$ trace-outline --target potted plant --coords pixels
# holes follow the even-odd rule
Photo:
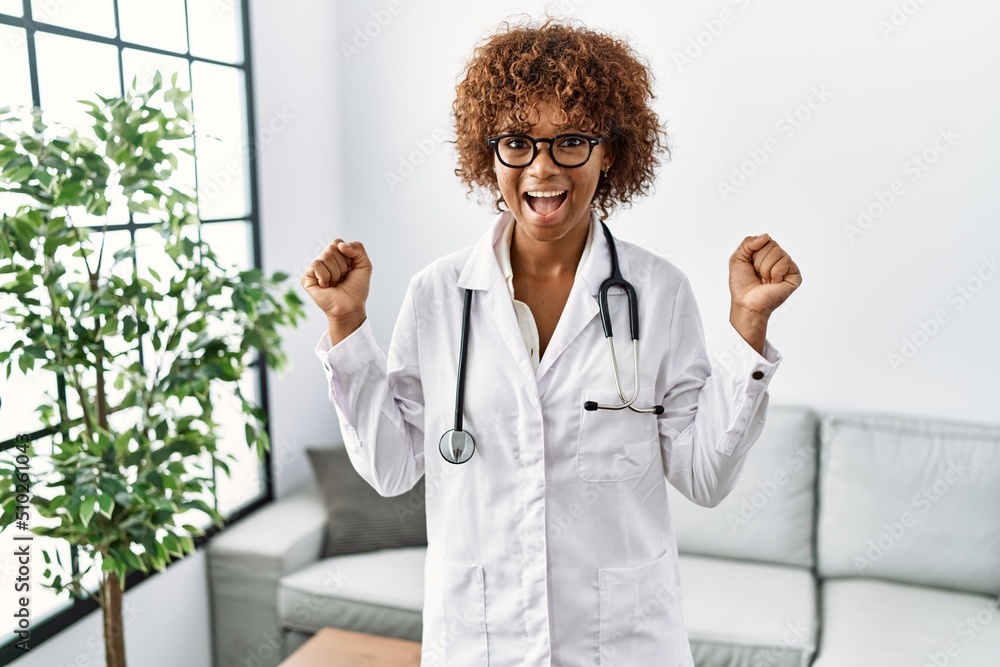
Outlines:
[[[168,182],[193,134],[188,91],[178,88],[176,74],[167,88],[157,71],[148,90],[136,91],[136,79],[126,96],[85,101],[93,135],[48,124],[41,110],[0,109],[0,192],[15,193],[26,203],[0,221],[0,326],[22,335],[9,349],[0,349],[0,370],[9,379],[15,362],[23,372],[55,372],[64,375],[67,399],[78,401],[83,416],[69,419],[66,403],[49,395],[37,409],[43,425],[54,433],[51,453],[24,442],[0,455],[0,528],[52,537],[74,546],[82,560],[77,572],[56,553],[44,552],[44,586],[96,599],[102,611],[107,667],[126,666],[121,601],[129,572],[163,570],[170,561],[195,551],[193,538],[203,532],[184,513],[205,513],[216,526],[224,520],[214,506],[216,470],[228,475],[233,457],[218,450],[212,389],[229,388],[241,400],[247,445],[262,456],[269,446],[262,409],[244,398],[238,383],[255,351],[276,370],[286,367],[278,326],[296,324],[304,314],[302,299],[281,285],[289,275],[226,267],[200,238],[195,194]],[[150,215],[177,272],[168,277],[134,263],[135,243],[104,260],[108,210],[115,200],[126,199],[129,211]],[[104,228],[73,224],[84,213],[105,218]],[[136,359],[142,338],[148,341],[145,364]],[[95,593],[82,583],[87,576],[100,581]],[[162,87],[162,105],[152,101]]]

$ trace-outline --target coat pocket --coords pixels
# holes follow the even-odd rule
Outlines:
[[[436,547],[430,546],[428,550],[427,587],[423,618],[424,628],[421,667],[488,667],[488,643],[485,615],[484,571],[480,565],[454,562],[437,553]]]
[[[621,401],[617,391],[605,391],[583,390],[579,406],[580,416],[577,450],[577,470],[579,478],[595,482],[628,480],[643,475],[649,468],[658,439],[657,416],[651,413],[638,413],[628,409],[586,411],[583,406],[586,401],[594,401],[603,405],[619,405]],[[645,408],[653,406],[654,387],[641,388],[635,406]]]
[[[603,569],[599,571],[600,638],[600,667],[633,667],[637,665],[661,665],[665,667],[677,667],[683,664],[687,649],[687,637],[683,624],[679,584],[671,570],[673,566],[666,553],[656,560],[636,567]]]

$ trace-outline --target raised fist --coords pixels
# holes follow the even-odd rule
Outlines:
[[[336,323],[347,326],[358,326],[366,318],[365,305],[369,294],[372,265],[363,245],[357,241],[348,243],[336,238],[308,267],[301,281],[302,286],[332,324]]]

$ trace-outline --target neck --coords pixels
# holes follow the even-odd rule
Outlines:
[[[551,279],[575,275],[586,243],[590,228],[590,215],[588,211],[586,219],[574,226],[566,236],[553,241],[540,241],[532,238],[523,232],[521,226],[515,223],[511,243],[510,254],[511,268],[515,276],[542,279]]]

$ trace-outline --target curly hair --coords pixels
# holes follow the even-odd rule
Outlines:
[[[453,105],[458,163],[455,173],[471,192],[478,186],[492,194],[497,212],[503,202],[493,169],[493,154],[485,138],[505,132],[527,132],[534,104],[544,100],[554,100],[566,124],[606,137],[604,144],[611,151],[615,161],[607,176],[602,174],[593,199],[603,220],[618,206],[629,206],[636,197],[646,195],[652,186],[657,166],[671,158],[667,135],[652,107],[652,75],[643,59],[625,42],[609,35],[549,18],[542,25],[502,23],[499,30],[477,46],[457,86]]]

